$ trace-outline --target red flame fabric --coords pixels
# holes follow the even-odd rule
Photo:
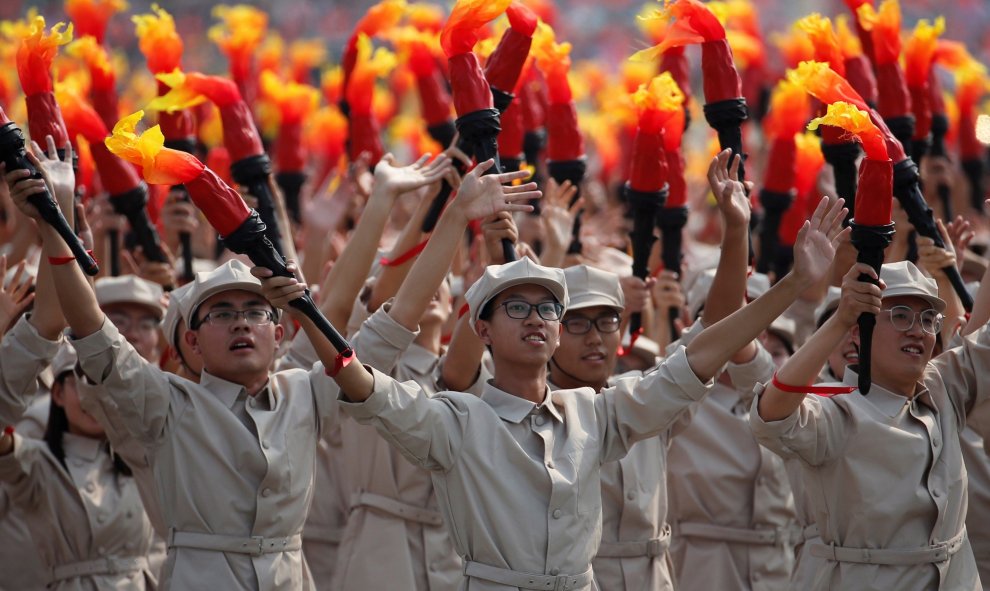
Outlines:
[[[690,67],[685,52],[685,47],[673,47],[666,50],[662,55],[658,71],[659,73],[670,72],[672,76],[677,83],[685,97],[685,104],[689,104],[691,96],[690,73]]]
[[[27,95],[25,99],[26,102],[30,137],[40,145],[44,147],[46,136],[51,135],[55,142],[56,147],[60,149],[68,143],[68,135],[59,106],[52,92],[43,92],[38,94]]]
[[[417,88],[421,103],[422,115],[428,125],[435,125],[449,120],[451,116],[451,98],[445,87],[444,83],[438,70],[436,68],[421,76],[417,76]]]
[[[251,215],[251,211],[247,206],[239,193],[226,184],[217,174],[204,166],[200,174],[194,178],[186,181],[185,185],[195,205],[204,215],[209,223],[222,236],[226,236],[234,231]]]
[[[350,125],[349,132],[349,157],[353,161],[364,151],[371,153],[371,162],[372,166],[380,160],[384,152],[380,136],[379,124],[372,114],[352,114],[349,121]]]
[[[485,70],[485,76],[491,86],[506,92],[511,92],[515,87],[530,50],[533,37],[525,35],[514,28],[506,30],[496,48],[489,57]]]
[[[300,172],[304,170],[306,163],[306,151],[303,136],[303,122],[283,122],[280,128],[275,147],[275,163],[279,172]]]
[[[110,152],[102,141],[90,142],[92,155],[104,188],[112,197],[126,193],[138,187],[141,182],[141,178],[134,166]]]
[[[846,78],[852,86],[867,103],[876,105],[878,100],[878,91],[877,82],[869,59],[865,55],[861,54],[854,57],[847,58],[845,61]]]
[[[665,207],[672,208],[685,206],[687,201],[687,189],[685,175],[685,161],[681,149],[679,148],[675,150],[666,149],[665,153],[667,168],[667,179],[669,187],[669,191],[667,199],[665,203]]]
[[[640,128],[634,140],[631,158],[629,185],[632,189],[642,192],[655,192],[661,190],[667,182],[667,161],[663,146],[663,135],[662,130],[650,132]]]
[[[891,223],[893,171],[893,164],[891,160],[881,161],[866,158],[860,163],[859,178],[853,219],[858,224],[870,226],[876,226],[885,225]]]
[[[501,131],[497,138],[499,155],[506,158],[520,158],[523,152],[523,146],[525,130],[524,125],[521,106],[514,100],[500,117]]]
[[[907,88],[903,71],[898,62],[877,65],[876,70],[878,93],[877,109],[883,117],[887,118],[904,116],[911,113],[911,98]]]
[[[476,111],[493,108],[493,100],[489,84],[486,80],[477,57],[472,51],[451,56],[448,60],[454,105],[458,116],[463,116]]]
[[[793,136],[787,137],[780,137],[774,140],[770,149],[765,172],[764,186],[767,190],[779,193],[788,193],[793,189],[796,171],[796,145]]]
[[[711,41],[707,41],[702,44],[702,67],[703,87],[706,103],[713,103],[738,98],[742,96],[741,80],[734,63],[732,53],[727,41],[725,38]]]
[[[585,150],[583,137],[579,129],[576,109],[574,102],[563,104],[551,104],[548,109],[546,121],[547,135],[547,156],[549,160],[558,161],[576,160],[584,156]]]
[[[912,139],[920,140],[926,138],[930,133],[932,121],[931,98],[927,83],[921,86],[913,86],[909,87],[911,98],[911,103],[915,121],[915,131]]]

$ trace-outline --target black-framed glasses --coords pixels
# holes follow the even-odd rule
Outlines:
[[[501,304],[510,318],[519,320],[528,319],[535,307],[539,317],[546,321],[559,321],[564,307],[559,303],[555,301],[548,301],[532,304],[523,300],[507,300]]]
[[[889,309],[883,309],[880,311],[889,313],[891,323],[895,329],[901,332],[907,332],[913,327],[916,319],[920,319],[920,324],[924,332],[929,334],[936,335],[939,333],[942,327],[943,316],[934,309],[927,309],[916,313],[910,306],[901,306],[895,306]]]
[[[594,318],[590,318],[583,316],[576,316],[564,319],[562,323],[567,332],[574,335],[583,335],[589,333],[593,325],[601,334],[617,332],[620,328],[621,320],[619,315],[613,312],[600,315]]]
[[[274,313],[268,309],[260,309],[255,308],[244,310],[231,310],[225,309],[212,311],[206,314],[201,320],[200,325],[208,323],[214,326],[218,326],[223,327],[233,325],[238,319],[243,317],[246,323],[250,325],[264,325],[273,321],[274,317]]]

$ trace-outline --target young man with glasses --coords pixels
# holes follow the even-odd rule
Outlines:
[[[871,267],[858,263],[844,277],[839,309],[783,366],[755,400],[750,422],[760,443],[786,459],[793,459],[801,465],[804,488],[812,504],[822,543],[808,543],[803,550],[818,561],[817,571],[796,582],[797,588],[828,589],[977,590],[981,587],[966,529],[967,487],[959,436],[970,414],[990,411],[990,344],[986,327],[957,347],[932,358],[945,306],[932,279],[925,277],[910,261],[884,265],[879,276],[882,288],[859,279],[862,274],[877,278]],[[824,388],[811,386],[828,355],[851,329],[858,339],[857,319],[861,313],[877,314],[871,354],[871,390],[865,395],[858,391],[856,366],[847,367],[841,384]]]
[[[805,284],[819,280],[827,272],[841,228],[842,203],[825,199],[802,230],[795,247],[797,271],[782,280],[754,305],[747,307],[705,331],[686,349],[680,349],[642,378],[624,379],[599,394],[590,389],[551,392],[547,386],[547,366],[559,343],[562,316],[568,302],[563,271],[539,266],[527,259],[489,268],[467,292],[472,327],[493,355],[494,375],[479,396],[461,392],[441,392],[430,398],[415,382],[400,382],[351,360],[335,377],[342,389],[341,407],[360,422],[371,424],[410,460],[431,471],[441,512],[459,554],[466,560],[462,588],[477,591],[520,589],[596,589],[590,567],[601,537],[600,465],[623,457],[635,442],[657,436],[709,390],[711,378],[733,353],[755,337],[794,301]],[[290,278],[266,279],[266,292],[271,302],[283,308],[302,291]],[[423,254],[410,274],[435,290],[448,270]],[[324,363],[339,364],[340,355],[306,318],[293,314],[313,340]],[[499,183],[490,176],[481,178],[485,184]]]
[[[133,275],[123,275],[116,277],[106,277],[98,279],[95,283],[96,297],[101,309],[121,333],[143,358],[151,362],[157,362],[160,353],[159,342],[159,327],[165,312],[165,307],[162,302],[163,292],[159,285]]]

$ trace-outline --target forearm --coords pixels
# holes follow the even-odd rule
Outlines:
[[[371,373],[354,357],[348,365],[340,370],[334,378],[343,394],[352,402],[361,402],[367,399],[372,393],[374,381]],[[317,355],[325,368],[332,368],[336,367],[338,352],[324,335],[309,318],[300,314],[295,317],[300,323],[312,343]]]
[[[375,310],[396,294],[410,272],[415,258],[400,264],[384,266],[373,287],[369,304],[369,309]],[[423,199],[401,233],[395,244],[387,256],[390,260],[394,260],[416,247],[425,238],[421,227],[428,207],[432,199],[432,194]]]
[[[731,227],[725,229],[718,266],[701,315],[706,326],[712,326],[741,308],[745,299],[748,262],[748,228]]]
[[[757,300],[739,310],[715,324],[707,327],[687,346],[688,360],[699,379],[706,382],[735,354],[752,341],[797,298],[804,286],[794,274],[788,274]]]
[[[413,331],[417,330],[420,318],[446,276],[467,223],[457,211],[448,209],[441,217],[431,237],[424,250],[417,259],[410,272],[413,281],[404,281],[399,289],[389,314],[395,321],[407,329]]]
[[[829,353],[838,346],[848,329],[839,324],[837,317],[833,316],[800,348],[787,360],[777,372],[777,380],[783,384],[801,386],[813,384],[823,366],[827,361]],[[780,390],[771,383],[766,388],[760,398],[758,409],[760,417],[765,421],[775,421],[784,419],[794,413],[800,406],[806,394],[791,393]]]
[[[980,286],[974,300],[974,305],[969,320],[963,329],[961,334],[965,336],[969,335],[990,322],[990,268],[989,266],[981,279]]]
[[[104,323],[104,315],[99,306],[93,289],[78,265],[74,261],[67,264],[51,265],[52,283],[64,317],[76,338],[81,338],[97,332]],[[71,255],[70,250],[56,231],[48,224],[40,224],[42,239],[42,257],[47,258],[52,257],[63,258]]]
[[[378,245],[392,205],[392,199],[384,192],[375,190],[369,200],[350,240],[345,248],[332,267],[325,283],[332,287],[322,298],[321,309],[333,325],[340,326],[346,324],[355,300],[358,296],[376,255]]]
[[[4,432],[0,437],[0,456],[4,456],[8,455],[13,452],[14,445],[14,441],[13,434]]]
[[[445,388],[454,391],[467,391],[471,385],[475,383],[478,377],[484,352],[484,345],[470,327],[470,316],[466,314],[458,322],[443,361],[441,378]]]
[[[936,280],[938,289],[939,296],[946,302],[946,307],[943,312],[944,322],[943,330],[944,334],[944,338],[943,342],[947,343],[955,333],[955,331],[961,321],[965,322],[965,310],[960,300],[947,276],[944,272],[939,272],[934,275]]]

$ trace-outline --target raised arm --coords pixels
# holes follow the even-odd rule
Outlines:
[[[837,242],[847,230],[842,230],[841,221],[847,212],[843,207],[843,201],[827,197],[821,200],[812,217],[800,230],[794,247],[795,263],[791,271],[766,293],[753,302],[713,325],[704,329],[687,347],[687,359],[698,378],[706,382],[729,360],[731,356],[756,338],[774,319],[785,311],[808,285],[818,280],[828,272],[834,255]]]
[[[325,284],[333,287],[326,293],[322,294],[321,309],[333,325],[343,327],[347,322],[352,308],[375,257],[382,233],[394,204],[402,194],[422,187],[442,178],[451,167],[449,159],[443,155],[437,157],[433,162],[427,163],[428,154],[411,165],[404,167],[397,166],[391,154],[386,154],[375,168],[372,191],[357,226],[346,247],[331,269]]]
[[[713,159],[708,170],[708,181],[719,207],[723,223],[721,253],[715,275],[702,312],[703,326],[711,326],[743,307],[745,301],[749,261],[749,234],[750,204],[746,189],[748,185],[739,180],[738,172],[741,160],[740,155],[732,155],[731,150],[724,150]],[[733,352],[732,360],[739,363],[751,360],[756,355],[756,343],[752,340]]]
[[[482,176],[495,163],[491,159],[478,165],[465,176],[458,194],[445,211],[430,241],[414,267],[416,281],[404,283],[389,314],[394,320],[411,330],[416,330],[420,316],[444,278],[460,236],[470,220],[503,211],[531,211],[531,206],[517,203],[540,197],[534,183],[517,186],[504,186],[514,180],[523,178],[529,174],[525,171]],[[294,278],[272,277],[270,270],[257,267],[251,271],[262,280],[264,295],[275,305],[288,311],[304,328],[325,367],[336,367],[339,353],[309,319],[287,305],[301,295],[304,288]],[[371,394],[374,386],[373,375],[356,359],[352,359],[350,363],[341,369],[334,377],[346,397],[353,402],[365,401]]]

